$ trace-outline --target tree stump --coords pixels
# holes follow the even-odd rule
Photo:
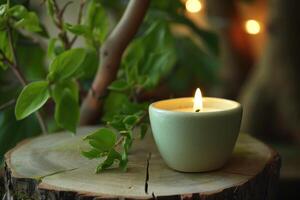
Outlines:
[[[161,158],[157,150],[151,134],[147,135],[143,141],[136,141],[129,157],[130,160],[127,173],[115,168],[106,170],[99,174],[95,174],[95,168],[99,161],[86,159],[80,155],[80,149],[86,146],[81,138],[97,127],[86,127],[80,128],[76,137],[65,132],[29,139],[20,143],[5,155],[5,174],[6,196],[10,199],[92,199],[170,199],[174,200],[181,199],[216,199],[248,199],[254,200],[271,199],[273,190],[279,176],[280,158],[276,152],[261,142],[245,134],[240,134],[233,155],[227,164],[220,170],[204,173],[183,173],[175,171],[167,167]]]

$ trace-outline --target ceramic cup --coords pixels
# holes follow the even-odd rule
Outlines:
[[[182,112],[181,109],[188,108],[192,108],[193,104],[193,98],[180,98],[160,101],[153,103],[149,106],[149,112],[152,131],[156,144],[161,155],[164,160],[169,167],[182,172],[201,172],[214,170],[220,168],[224,165],[231,155],[239,133],[242,114],[242,106],[237,102],[219,98],[215,98],[203,97],[203,107],[213,111],[199,112]]]

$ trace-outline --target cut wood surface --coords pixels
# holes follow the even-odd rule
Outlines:
[[[5,182],[8,197],[38,199],[93,199],[97,198],[104,199],[249,199],[253,200],[260,199],[271,199],[272,190],[279,176],[280,159],[277,153],[261,142],[245,134],[240,134],[233,154],[230,160],[221,170],[205,173],[180,173],[167,167],[158,153],[151,134],[148,134],[144,140],[135,142],[129,158],[128,172],[123,172],[118,169],[110,169],[95,175],[95,169],[99,161],[86,159],[80,155],[80,149],[86,148],[82,138],[97,127],[85,127],[80,129],[75,137],[65,132],[29,139],[20,143],[5,155]],[[146,181],[146,174],[150,175],[148,181]],[[149,187],[145,188],[146,182]],[[148,156],[151,151],[151,157]]]

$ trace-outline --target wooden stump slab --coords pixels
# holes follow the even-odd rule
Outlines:
[[[151,133],[144,140],[136,142],[129,158],[128,172],[123,172],[118,169],[110,169],[98,174],[93,173],[100,160],[88,160],[80,155],[80,150],[86,146],[81,139],[97,127],[85,127],[79,129],[79,133],[75,136],[65,132],[29,139],[20,143],[5,155],[5,180],[7,197],[15,199],[175,199],[244,199],[259,200],[272,198],[272,191],[279,175],[280,159],[277,153],[259,141],[246,134],[240,134],[238,141],[231,159],[221,170],[205,173],[182,173],[172,170],[165,165],[156,148]],[[151,151],[151,157],[148,164],[147,159]],[[147,172],[149,176],[148,182],[146,179]]]

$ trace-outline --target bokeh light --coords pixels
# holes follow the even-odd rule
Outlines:
[[[247,20],[245,24],[245,29],[248,34],[256,35],[257,34],[261,31],[261,27],[259,22],[255,20],[251,19],[249,20]]]
[[[202,5],[200,1],[198,0],[187,0],[185,5],[188,12],[194,13],[198,12],[202,9]]]

